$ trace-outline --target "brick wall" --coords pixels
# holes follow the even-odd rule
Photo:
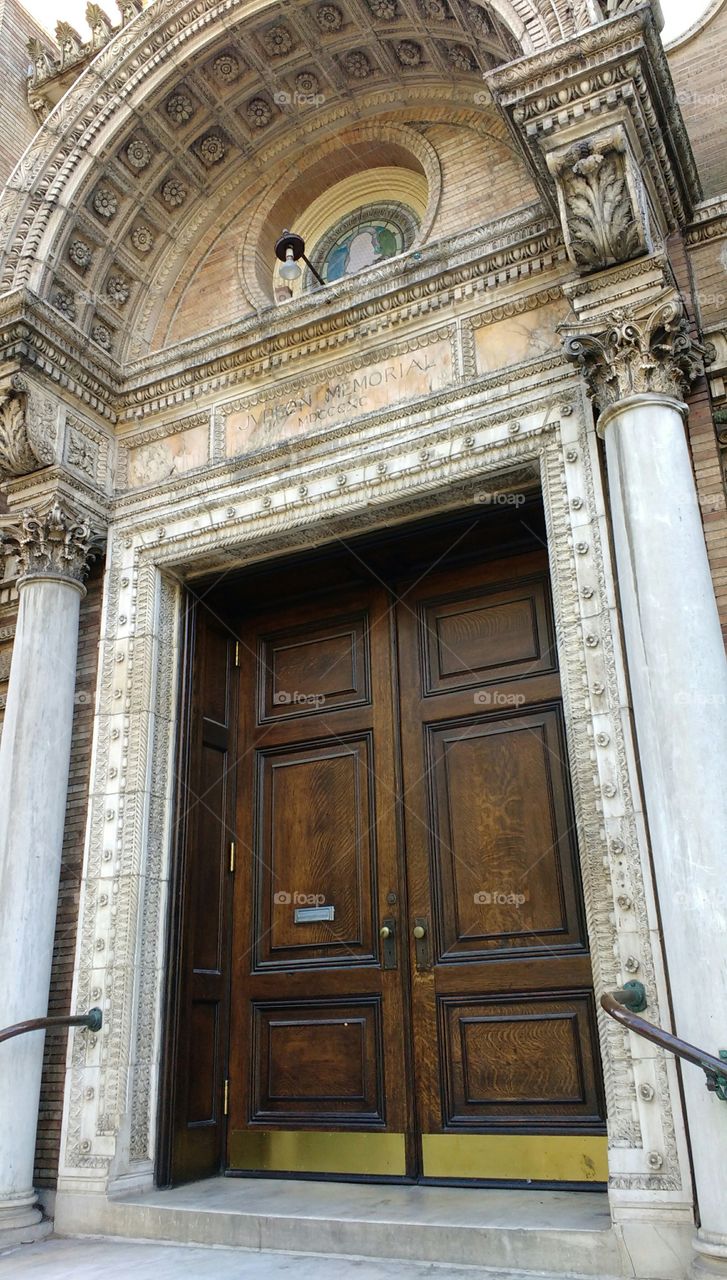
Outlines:
[[[712,19],[690,40],[674,49],[668,56],[669,63],[706,197],[717,195],[727,191],[727,148],[725,144],[725,120],[727,112],[727,92],[724,67],[727,56],[727,3],[723,3]],[[686,7],[689,0],[682,0]]]
[[[535,201],[538,194],[523,164],[514,154],[511,144],[494,134],[485,136],[473,129],[465,111],[461,122],[429,124],[420,131],[436,150],[442,173],[442,192],[434,223],[428,237],[430,242],[477,227]],[[240,249],[252,212],[248,206],[224,226],[221,218],[219,233],[178,300],[172,292],[158,324],[151,346],[156,348],[197,335],[205,330],[241,319],[255,311],[243,290],[238,264]],[[261,234],[271,263],[274,240],[283,226],[295,226],[297,215],[324,189],[340,177],[348,176],[349,169],[338,174],[326,158],[319,186],[311,169],[299,183],[304,194],[279,213],[276,223]],[[372,147],[366,162],[372,166],[393,162],[384,149]]]
[[[727,508],[722,463],[707,378],[703,377],[695,384],[689,403],[688,435],[707,548],[723,632],[727,644]],[[669,254],[678,286],[687,300],[693,316],[699,313],[695,296],[697,292],[691,263],[681,235],[670,238]]]
[[[0,0],[0,188],[4,183],[37,130],[38,122],[27,101],[27,73],[29,62],[27,43],[29,37],[35,36],[50,50],[54,50],[54,42],[16,0]]]

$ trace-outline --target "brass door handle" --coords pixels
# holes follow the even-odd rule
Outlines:
[[[416,918],[412,932],[415,944],[416,967],[419,972],[431,969],[431,960],[429,952],[428,933],[428,920],[425,918]]]
[[[382,967],[386,970],[397,969],[396,922],[393,917],[388,917],[383,922],[380,928],[379,933],[383,943],[382,950]]]

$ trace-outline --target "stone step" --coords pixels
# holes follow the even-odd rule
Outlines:
[[[269,1179],[217,1178],[170,1190],[152,1191],[112,1200],[99,1196],[61,1194],[56,1202],[56,1231],[64,1236],[101,1235],[197,1245],[319,1255],[484,1268],[509,1272],[596,1277],[657,1277],[666,1280],[683,1276],[684,1268],[674,1255],[665,1262],[655,1227],[653,1241],[640,1236],[638,1249],[612,1226],[606,1193],[357,1184]],[[639,1258],[654,1259],[640,1269]]]
[[[356,1258],[324,1257],[313,1254],[306,1255],[164,1243],[134,1242],[110,1238],[54,1239],[47,1243],[3,1252],[0,1256],[0,1280],[99,1280],[118,1277],[136,1280],[341,1280],[344,1276],[351,1280],[553,1280],[540,1274],[400,1261]]]

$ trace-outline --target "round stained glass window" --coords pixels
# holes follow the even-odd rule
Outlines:
[[[418,221],[413,211],[403,205],[366,205],[341,219],[320,238],[311,255],[311,259],[326,282],[331,282],[353,275],[386,259],[406,251],[414,241],[418,230]],[[305,284],[314,283],[311,276]]]

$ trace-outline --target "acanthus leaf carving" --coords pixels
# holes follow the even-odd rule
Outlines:
[[[565,352],[568,359],[580,367],[585,376],[589,395],[599,413],[629,396],[653,393],[684,399],[710,359],[710,351],[692,335],[682,300],[676,296],[661,302],[645,320],[624,309],[615,310],[598,333],[571,334],[565,338]]]
[[[596,271],[634,259],[651,251],[652,246],[648,215],[642,181],[638,173],[624,129],[618,126],[549,153],[547,157],[548,167],[556,182],[560,215],[568,252],[575,266],[584,272]]]
[[[27,382],[21,375],[15,374],[11,378],[3,400],[0,404],[0,480],[26,475],[44,466],[52,464],[55,459],[56,432],[55,411],[52,402],[31,392]]]
[[[92,533],[90,523],[65,500],[54,499],[50,505],[37,511],[25,510],[19,519],[5,528],[1,545],[3,553],[17,557],[21,567],[21,578],[52,577],[83,585],[99,543],[99,536]]]

